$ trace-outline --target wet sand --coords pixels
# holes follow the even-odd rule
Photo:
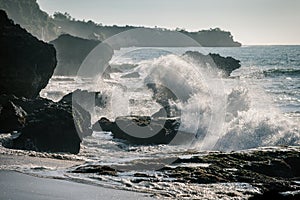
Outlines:
[[[135,200],[139,199],[141,200],[145,200],[156,199],[151,197],[147,194],[140,193],[106,188],[97,186],[89,185],[78,183],[62,180],[43,178],[36,177],[12,171],[0,170],[0,199],[21,200],[61,200],[65,199],[80,200],[111,200],[124,199]]]

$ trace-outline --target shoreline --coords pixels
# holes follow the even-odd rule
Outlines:
[[[39,154],[22,155],[18,150],[14,150],[0,153],[0,199],[21,199],[28,200],[43,199],[47,200],[54,199],[72,199],[76,200],[89,199],[149,199],[166,198],[181,199],[188,196],[197,199],[201,198],[214,199],[221,197],[231,199],[231,198],[242,199],[248,198],[253,200],[273,196],[282,199],[294,199],[299,197],[300,191],[298,179],[299,175],[298,171],[299,149],[298,145],[288,147],[262,147],[255,149],[243,150],[236,152],[227,153],[221,152],[211,152],[207,154],[189,154],[181,156],[172,164],[163,168],[155,175],[145,172],[135,173],[126,178],[120,174],[116,176],[113,174],[105,174],[113,168],[99,164],[87,163],[81,165],[85,162],[78,160],[66,160],[55,158],[43,157]],[[109,185],[93,183],[94,178],[100,178],[100,180],[106,180],[110,183],[119,183],[124,184],[123,187],[109,187]],[[91,179],[75,175],[78,173],[87,173],[92,175]],[[114,179],[101,179],[102,174],[114,177]],[[128,187],[139,187],[141,190],[127,190]],[[204,166],[205,162],[210,164]],[[65,175],[60,172],[67,172]],[[171,182],[169,178],[174,179]],[[20,153],[17,155],[12,153]]]
[[[129,191],[114,189],[107,188],[91,185],[64,180],[44,178],[29,175],[14,171],[0,170],[0,199],[7,199],[16,200],[20,199],[27,200],[44,200],[67,199],[80,200],[84,199],[88,200],[103,199],[125,199],[134,200],[138,199],[145,200],[150,200],[155,199],[148,194]]]

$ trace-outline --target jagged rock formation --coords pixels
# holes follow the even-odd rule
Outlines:
[[[79,152],[80,148],[81,137],[76,129],[72,113],[72,109],[67,105],[52,103],[51,101],[45,100],[40,99],[33,102],[35,104],[39,104],[42,106],[30,114],[27,125],[21,131],[21,135],[12,141],[12,148],[40,151],[53,152],[66,152],[75,154]]]
[[[124,116],[122,117],[118,117],[112,122],[105,118],[101,118],[93,127],[94,130],[98,130],[107,131],[111,132],[114,138],[121,139],[133,144],[167,144],[171,143],[174,138],[177,134],[180,123],[180,119],[176,118],[168,118],[162,119],[156,118],[152,118],[148,116]]]
[[[0,80],[0,94],[12,94],[19,97],[34,98],[38,96],[41,89],[43,89],[48,83],[48,81],[52,75],[56,65],[56,52],[53,46],[38,40],[25,30],[8,18],[6,14],[3,10],[0,10]]]
[[[241,67],[240,62],[240,61],[235,59],[231,57],[223,57],[218,54],[214,54],[210,53],[207,55],[205,55],[199,52],[195,51],[188,51],[183,54],[183,55],[193,59],[195,61],[200,65],[202,66],[209,67],[212,69],[219,69],[223,71],[224,72],[224,76],[230,76],[231,72]]]
[[[166,167],[161,169],[168,178],[172,178],[179,182],[183,180],[190,183],[206,184],[217,183],[222,183],[239,182],[248,183],[261,189],[260,194],[256,194],[249,199],[299,199],[299,184],[296,183],[297,177],[299,177],[300,158],[299,149],[298,147],[284,147],[281,149],[258,149],[245,152],[220,153],[218,152],[213,153],[203,156],[195,156],[185,159],[177,158],[172,164],[180,166],[175,168]],[[208,167],[198,167],[192,168],[181,166],[185,163],[191,164],[204,163],[209,163]],[[284,192],[288,192],[285,195]]]
[[[64,102],[60,102],[56,103],[46,99],[41,98],[33,99],[20,98],[10,95],[0,95],[0,107],[4,107],[11,104],[18,110],[24,111],[28,114],[26,115],[14,115],[10,118],[12,119],[7,125],[0,124],[0,131],[4,130],[15,131],[19,131],[20,135],[3,145],[9,148],[51,152],[59,152],[78,153],[80,149],[80,144],[83,137],[91,134],[91,121],[90,123],[91,115],[76,103]],[[12,122],[16,122],[16,118],[21,125],[17,126]],[[2,114],[3,108],[0,114],[0,121]],[[12,112],[5,112],[10,114]]]

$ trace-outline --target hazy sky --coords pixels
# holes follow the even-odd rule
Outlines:
[[[51,15],[56,11],[67,12],[74,18],[87,20],[91,19],[96,22],[106,25],[110,25],[114,24],[121,25],[135,25],[153,27],[155,26],[173,29],[177,27],[183,28],[194,31],[218,27],[231,32],[236,40],[245,44],[300,44],[300,0],[117,0],[37,0],[40,5],[41,9],[47,12]]]

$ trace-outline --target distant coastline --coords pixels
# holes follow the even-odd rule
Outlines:
[[[193,39],[203,47],[239,47],[243,44],[234,40],[232,34],[228,31],[221,30],[220,28],[212,28],[208,30],[203,30],[195,32],[190,32],[183,29],[177,28],[175,30],[171,30],[163,28],[154,28],[131,26],[128,25],[124,26],[112,25],[114,26],[107,26],[91,21],[79,20],[72,18],[70,14],[57,12],[52,16],[41,10],[36,0],[12,0],[8,1],[4,0],[0,0],[0,8],[6,11],[9,17],[24,28],[34,36],[44,41],[48,42],[57,38],[62,34],[68,34],[86,39],[90,39],[102,41],[121,32],[137,28],[144,28],[152,31],[165,31],[170,32],[170,34],[182,33]],[[167,41],[158,41],[156,47],[161,47],[170,46]],[[149,46],[149,44],[153,44],[150,38],[149,41],[142,41],[144,43],[136,46]],[[176,47],[182,47],[178,44],[175,44]]]

